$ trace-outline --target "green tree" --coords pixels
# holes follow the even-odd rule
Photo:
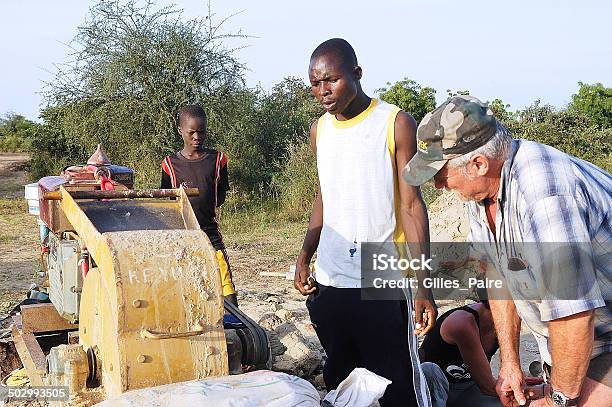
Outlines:
[[[138,186],[150,186],[159,184],[159,163],[162,157],[180,147],[181,141],[176,131],[176,112],[179,106],[188,103],[202,103],[210,116],[211,144],[217,143],[217,137],[223,130],[219,117],[225,117],[227,108],[235,102],[236,95],[243,89],[243,66],[223,44],[224,39],[232,36],[220,33],[221,24],[213,24],[210,9],[207,17],[184,20],[180,11],[171,6],[157,9],[151,1],[142,2],[137,0],[101,0],[90,9],[88,20],[78,30],[72,45],[74,52],[71,63],[58,66],[57,73],[45,90],[47,106],[42,113],[48,131],[37,145],[54,144],[50,150],[36,147],[33,159],[41,161],[35,168],[46,174],[57,172],[59,163],[83,161],[94,150],[96,143],[102,143],[113,161],[136,168]]]
[[[324,113],[322,108],[312,95],[310,87],[306,85],[302,79],[289,77],[273,87],[272,92],[261,99],[257,115],[258,131],[254,135],[254,142],[259,145],[265,158],[264,168],[273,173],[277,170],[288,151],[288,147],[300,141],[308,140],[309,128],[312,122]]]
[[[510,105],[505,103],[501,99],[497,98],[492,101],[488,102],[487,103],[489,107],[493,112],[496,118],[507,125],[513,120],[514,113],[509,110]]]
[[[591,119],[593,123],[601,128],[612,128],[612,88],[605,87],[602,83],[598,83],[591,85],[579,82],[579,90],[577,94],[572,95],[572,101],[568,107],[568,110],[581,114]]]
[[[24,116],[13,113],[8,113],[4,118],[0,118],[0,151],[19,152],[26,151],[30,149],[33,137],[34,139],[42,126],[37,123],[29,120],[24,117]]]
[[[509,126],[515,136],[532,140],[552,146],[567,153],[590,162],[609,172],[612,171],[612,129],[601,129],[594,125],[589,117],[569,110],[556,110],[548,105],[541,105],[539,100],[528,107],[516,112],[516,120],[512,121]]]
[[[394,104],[412,115],[418,123],[427,113],[435,108],[435,95],[436,91],[432,88],[428,87],[422,87],[414,81],[406,78],[393,84],[388,82],[386,87],[376,90],[379,94],[380,98],[386,102]]]

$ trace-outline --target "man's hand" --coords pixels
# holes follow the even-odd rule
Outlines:
[[[312,294],[316,289],[316,282],[311,275],[310,266],[306,264],[298,262],[296,265],[296,269],[294,279],[294,286],[302,295],[306,296]]]
[[[526,405],[526,398],[524,394],[524,377],[521,368],[516,364],[502,364],[497,382],[496,390],[501,402],[504,407],[513,407]]]
[[[431,290],[420,287],[417,291],[414,301],[414,311],[415,333],[422,337],[433,328],[438,314]]]

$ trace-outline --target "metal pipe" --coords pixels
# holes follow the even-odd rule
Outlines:
[[[175,198],[180,196],[180,189],[142,189],[140,190],[108,190],[104,191],[100,190],[82,191],[68,191],[73,199],[124,199],[147,198]],[[48,200],[62,200],[61,191],[49,191],[43,193],[43,199]],[[191,197],[198,196],[199,192],[198,188],[184,188],[186,194]]]

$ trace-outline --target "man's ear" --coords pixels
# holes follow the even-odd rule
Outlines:
[[[357,81],[359,81],[362,77],[362,69],[360,66],[356,66],[353,68],[353,72]]]
[[[488,173],[490,166],[489,159],[481,154],[476,154],[470,159],[469,163],[468,174],[474,176],[484,176]]]

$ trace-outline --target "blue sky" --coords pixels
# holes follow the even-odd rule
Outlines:
[[[247,46],[237,52],[238,58],[248,66],[247,84],[268,89],[288,75],[306,79],[309,54],[321,42],[332,37],[343,37],[353,44],[364,72],[363,87],[372,96],[377,88],[406,77],[436,89],[439,103],[446,97],[446,89],[461,90],[466,89],[483,100],[502,99],[514,109],[525,107],[537,99],[564,108],[578,88],[577,81],[612,86],[612,31],[609,18],[612,13],[612,2],[590,0],[570,1],[534,0],[490,1],[422,0],[373,1],[343,0],[314,2],[281,0],[215,0],[211,6],[218,19],[240,11],[225,26],[227,31],[241,31],[254,37],[227,44],[231,46]],[[52,76],[53,64],[65,61],[70,49],[66,45],[75,36],[77,27],[84,22],[91,2],[82,0],[31,0],[22,2],[3,0],[0,6],[0,116],[10,111],[36,119],[42,102],[38,93]],[[207,15],[206,0],[178,0],[174,3],[185,11],[185,15]]]

